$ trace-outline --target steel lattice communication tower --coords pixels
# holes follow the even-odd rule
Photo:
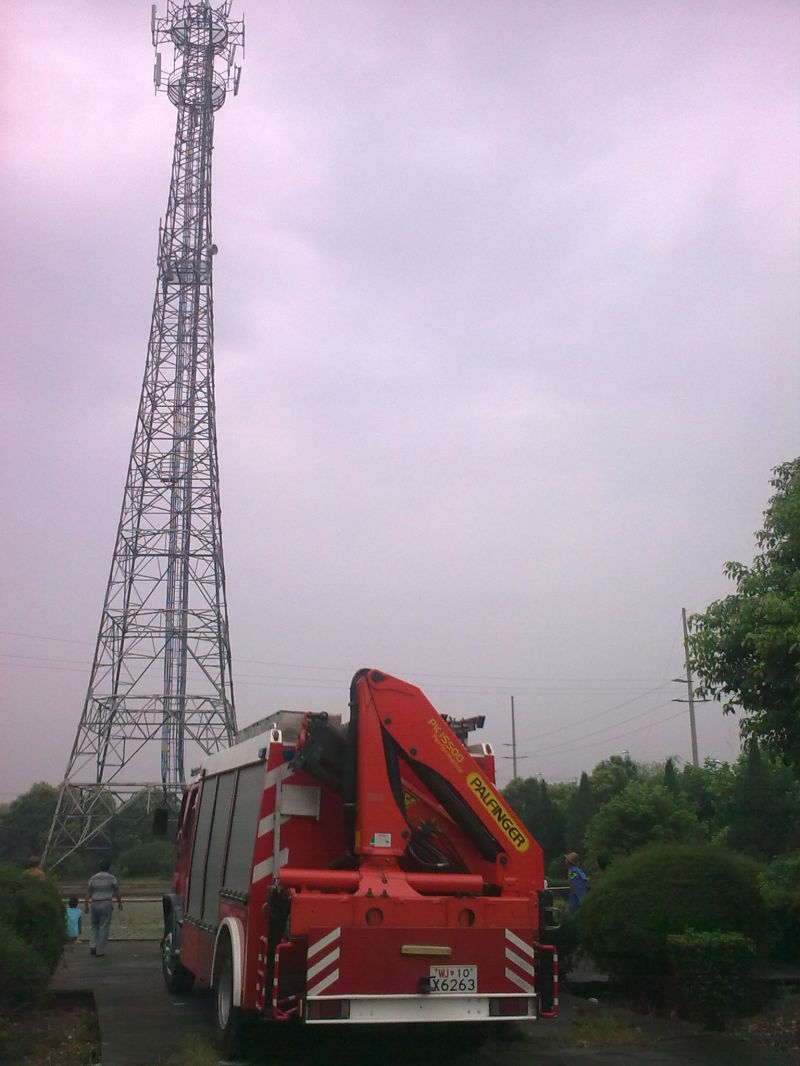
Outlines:
[[[159,233],[157,282],[144,378],[118,531],[86,699],[45,852],[47,866],[55,866],[79,847],[107,845],[106,826],[117,813],[143,792],[158,794],[168,805],[182,788],[186,744],[207,753],[229,744],[236,729],[222,548],[214,390],[212,273],[211,170],[214,117],[230,91],[237,92],[242,68],[235,64],[236,49],[244,46],[244,23],[230,20],[231,3],[168,1],[166,18],[159,18],[152,8],[152,37],[156,49],[155,86],[165,91],[178,112],[168,205]],[[158,46],[173,46],[173,73],[163,74]],[[156,780],[155,746],[160,746],[160,781]]]

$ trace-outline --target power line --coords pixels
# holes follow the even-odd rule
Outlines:
[[[78,660],[66,659],[51,657],[35,656],[18,653],[10,653],[0,652],[0,659],[17,659],[22,661],[18,663],[8,662],[7,665],[26,665],[29,663],[50,663],[61,664],[71,666],[85,666],[85,663]]]
[[[597,719],[633,703],[664,688],[670,682],[662,682],[662,683],[627,700],[623,701],[603,710],[562,725],[552,730],[542,733],[537,734],[536,739],[541,739],[558,733],[589,721],[593,721]]]
[[[0,636],[65,643],[78,644],[93,646],[91,642],[72,638],[67,638],[50,636],[39,634],[34,634],[12,631],[0,630]]]
[[[405,676],[428,680],[427,689],[439,692],[458,692],[480,695],[508,694],[516,679],[512,676],[488,675],[484,678],[465,675],[462,684],[449,685],[444,682],[458,679],[458,675],[438,674],[412,670],[404,671]],[[633,679],[619,678],[570,679],[539,681],[532,687],[515,688],[515,692],[563,694],[601,694],[616,689],[622,691],[628,686],[641,683]],[[238,664],[277,667],[286,670],[306,670],[320,672],[338,673],[343,680],[350,680],[351,668],[285,662],[242,657],[235,660]],[[326,684],[323,678],[288,678],[237,672],[237,682],[246,680],[252,683],[302,685],[306,684],[310,687],[338,687],[340,679],[333,678]],[[45,656],[28,655],[22,652],[0,652],[0,658],[9,666],[26,666],[35,663],[62,664],[66,667],[85,667],[85,661]],[[65,643],[87,647],[93,646],[87,641],[0,630],[0,636]],[[654,692],[657,688],[649,688],[612,707],[608,711],[624,706]],[[488,684],[494,680],[501,682],[505,687]]]
[[[623,677],[598,677],[578,678],[538,677],[527,675],[472,675],[436,673],[408,669],[408,674],[417,678],[440,679],[444,681],[456,681],[483,685],[493,681],[509,685],[519,682],[526,682],[533,686],[530,691],[580,691],[593,692],[612,687],[624,688],[650,684],[650,679]],[[350,667],[279,661],[237,656],[236,663],[302,670],[320,671],[345,674],[349,680],[352,671]],[[92,642],[71,638],[4,630],[0,630],[0,636],[65,643],[94,647]],[[647,695],[652,689],[641,694]]]
[[[614,722],[590,733],[585,733],[581,739],[600,735],[610,729],[614,729],[622,725],[646,716],[668,705],[673,701],[669,700],[661,703],[622,720]],[[573,741],[566,741],[547,748],[538,748],[533,752],[526,753],[526,755],[537,755],[555,752],[567,745],[567,750],[572,750],[570,746]]]
[[[627,730],[619,734],[592,743],[576,745],[562,750],[547,750],[535,753],[536,757],[540,755],[549,755],[558,757],[591,748],[595,749],[619,740],[624,740],[643,731],[652,729],[654,725],[665,724],[683,716],[683,711],[676,714],[667,716],[655,722],[646,723],[642,726]],[[534,753],[523,756],[518,756],[518,759],[533,757]],[[665,703],[659,706],[666,706]]]

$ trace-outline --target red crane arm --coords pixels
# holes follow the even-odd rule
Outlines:
[[[487,862],[494,864],[496,885],[515,880],[518,887],[543,888],[543,861],[541,849],[477,762],[418,687],[375,670],[363,670],[354,679],[354,703],[351,707],[351,727],[355,718],[357,743],[354,851],[365,856],[402,856],[410,834],[403,799],[403,776],[407,766],[473,842]]]

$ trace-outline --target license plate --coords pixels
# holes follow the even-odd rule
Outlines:
[[[461,966],[438,966],[432,965],[430,969],[429,990],[434,993],[477,993],[477,966],[473,965]]]

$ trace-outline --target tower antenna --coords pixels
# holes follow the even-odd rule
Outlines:
[[[207,0],[168,0],[166,17],[151,16],[152,39],[156,50],[155,89],[166,93],[178,113],[167,211],[159,231],[157,280],[144,378],[114,551],[85,702],[43,859],[51,870],[78,849],[109,847],[109,822],[142,795],[173,805],[184,782],[187,749],[208,754],[231,743],[236,727],[222,545],[214,389],[212,264],[211,173],[214,115],[240,83],[241,67],[233,63],[236,46],[244,46],[244,22],[230,20],[230,0],[213,5]],[[172,48],[172,73],[162,69],[161,44]],[[160,781],[157,777],[156,749],[160,749]]]

